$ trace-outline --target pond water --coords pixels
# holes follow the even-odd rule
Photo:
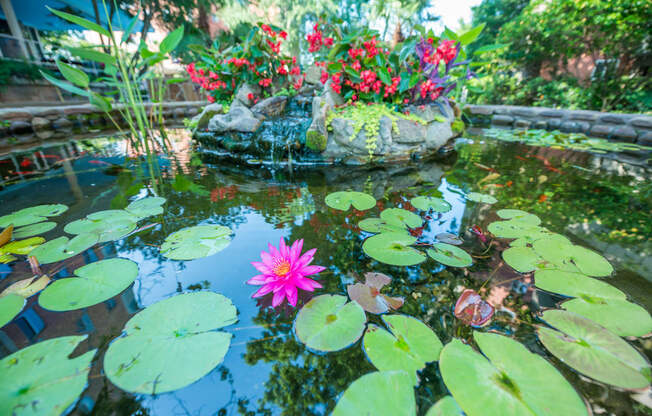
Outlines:
[[[314,277],[324,286],[314,294],[347,294],[346,286],[368,271],[383,272],[394,279],[382,292],[406,299],[398,312],[413,316],[430,326],[445,345],[454,337],[470,340],[474,331],[453,316],[453,306],[464,288],[473,288],[497,307],[491,323],[479,330],[509,335],[552,363],[586,401],[594,414],[635,415],[651,414],[649,392],[633,393],[591,380],[562,363],[542,346],[534,329],[539,311],[560,306],[563,297],[534,288],[532,274],[519,274],[501,261],[501,252],[508,246],[505,239],[481,241],[498,208],[517,208],[537,215],[548,229],[603,254],[616,268],[607,282],[626,293],[630,301],[652,311],[650,249],[652,221],[651,168],[620,162],[619,157],[501,142],[475,135],[457,141],[454,150],[435,159],[396,166],[365,168],[360,167],[238,166],[227,164],[196,151],[183,130],[169,130],[177,151],[173,157],[159,157],[160,174],[148,172],[122,140],[110,138],[68,142],[1,156],[0,216],[39,204],[66,204],[69,210],[51,219],[59,225],[43,235],[48,241],[64,234],[63,225],[100,210],[124,208],[131,200],[155,194],[166,198],[163,214],[147,218],[138,225],[152,225],[116,241],[105,242],[63,262],[43,265],[42,270],[57,279],[72,275],[79,266],[117,256],[137,262],[140,271],[133,284],[117,296],[93,306],[68,312],[52,312],[41,308],[33,295],[19,316],[0,330],[0,358],[42,340],[71,335],[89,335],[75,350],[76,355],[97,347],[86,389],[72,413],[83,414],[92,406],[93,414],[156,415],[328,415],[345,389],[360,376],[375,370],[358,342],[345,349],[327,354],[310,352],[295,336],[292,329],[297,310],[286,305],[272,309],[270,295],[255,300],[250,297],[259,288],[244,283],[259,272],[251,265],[270,244],[304,239],[304,249],[317,248],[313,263],[327,268]],[[178,293],[210,290],[230,298],[238,311],[238,322],[220,329],[234,335],[223,362],[200,380],[177,391],[156,395],[131,394],[118,388],[103,375],[102,358],[112,340],[120,335],[126,322],[140,310]],[[451,211],[424,215],[424,228],[413,232],[421,241],[432,242],[436,235],[446,232],[460,236],[464,243],[460,247],[473,256],[474,265],[467,268],[446,267],[430,258],[417,266],[402,267],[383,264],[366,255],[361,244],[370,235],[356,226],[364,218],[377,217],[382,209],[395,207],[412,209],[409,200],[416,195],[440,196],[451,204]],[[234,231],[231,244],[214,255],[187,261],[173,261],[161,255],[159,248],[168,235],[183,228],[203,224],[220,224]],[[420,372],[416,398],[420,416],[448,392],[435,361]],[[327,194],[348,189],[372,194],[379,203],[369,211],[337,211],[323,203]],[[0,265],[0,290],[32,274],[26,261]],[[627,341],[649,360],[652,355],[652,340],[641,336]],[[492,205],[473,202],[464,197],[470,190],[491,194],[499,201]],[[300,291],[298,308],[314,295]],[[378,316],[369,314],[369,322],[382,323]]]

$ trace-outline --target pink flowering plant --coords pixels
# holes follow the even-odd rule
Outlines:
[[[462,40],[441,39],[421,28],[419,34],[408,38],[393,47],[379,40],[378,32],[365,28],[347,35],[342,35],[338,27],[331,24],[321,22],[314,25],[312,32],[307,35],[308,51],[313,54],[316,65],[321,68],[321,80],[324,84],[329,80],[332,89],[350,102],[382,102],[395,105],[422,104],[435,101],[440,97],[446,98],[449,93],[462,85],[461,82],[475,75],[470,69],[471,61],[463,59]],[[473,40],[468,37],[463,39],[466,44]],[[454,33],[448,31],[447,35],[457,37]]]
[[[269,243],[269,252],[261,252],[261,262],[252,262],[252,264],[260,273],[246,282],[251,285],[262,285],[260,289],[251,296],[255,298],[261,297],[273,292],[272,307],[278,307],[286,299],[291,306],[296,307],[299,289],[312,292],[323,285],[307,277],[323,271],[324,267],[310,264],[313,260],[316,249],[311,249],[302,254],[303,239],[297,240],[290,246],[286,245],[285,240],[281,237],[278,249]]]
[[[262,91],[261,95],[248,97],[251,101],[256,102],[263,97],[268,97],[283,89],[287,91],[298,91],[303,84],[304,77],[296,57],[288,56],[282,52],[282,45],[287,37],[287,33],[276,26],[260,23],[249,32],[246,37],[236,44],[222,50],[218,48],[202,49],[198,51],[201,59],[188,65],[186,69],[191,81],[199,85],[206,94],[209,102],[221,102],[230,103],[238,87],[243,83],[260,86]]]

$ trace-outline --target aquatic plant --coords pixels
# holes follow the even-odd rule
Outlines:
[[[456,301],[454,308],[454,316],[466,324],[475,327],[480,327],[487,324],[491,319],[494,313],[494,307],[482,299],[480,295],[473,289],[465,289]]]
[[[339,191],[328,194],[325,198],[326,205],[337,210],[346,211],[352,206],[356,209],[362,211],[371,209],[376,205],[376,201],[373,196],[361,192],[349,191]]]
[[[219,225],[199,225],[185,228],[168,235],[160,248],[160,252],[163,256],[172,260],[190,260],[209,256],[218,253],[227,247],[230,243],[233,232],[230,228]]]
[[[365,374],[353,382],[345,391],[341,397],[331,415],[336,416],[353,416],[367,414],[377,416],[416,416],[416,403],[413,385],[414,381],[414,376],[405,371],[399,370],[397,371],[381,371]]]
[[[287,297],[289,305],[296,306],[299,289],[313,292],[317,288],[322,288],[321,284],[307,277],[325,270],[324,266],[309,265],[313,260],[316,249],[311,249],[302,254],[303,239],[295,241],[289,248],[281,237],[278,249],[268,243],[269,252],[261,252],[262,262],[252,262],[252,264],[261,274],[255,276],[246,282],[251,285],[263,285],[260,289],[251,296],[255,298],[261,297],[269,293],[274,293],[272,303],[273,307],[279,306]]]
[[[376,314],[386,313],[391,309],[395,310],[401,307],[404,303],[404,299],[400,297],[391,297],[380,293],[383,287],[387,285],[391,282],[391,278],[385,274],[379,273],[369,272],[364,275],[365,279],[365,283],[356,283],[351,285],[347,285],[347,292],[350,298],[358,303],[365,311]]]

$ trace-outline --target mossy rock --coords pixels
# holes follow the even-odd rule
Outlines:
[[[306,146],[310,149],[316,152],[322,152],[326,149],[327,143],[327,138],[323,134],[318,131],[314,130],[308,130],[306,133]]]
[[[462,118],[456,118],[451,125],[451,128],[454,133],[459,134],[463,133],[465,130],[465,123],[460,119]]]

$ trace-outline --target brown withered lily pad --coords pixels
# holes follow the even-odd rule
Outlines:
[[[376,314],[386,313],[391,309],[398,309],[403,305],[404,299],[400,297],[389,297],[379,292],[382,288],[391,282],[391,278],[389,276],[379,273],[370,272],[365,274],[365,283],[357,283],[347,286],[347,291],[351,299],[357,302],[365,311]]]
[[[464,323],[471,326],[478,327],[482,326],[489,322],[494,313],[494,307],[482,299],[478,293],[471,289],[465,289],[457,300],[454,310],[454,315]]]

